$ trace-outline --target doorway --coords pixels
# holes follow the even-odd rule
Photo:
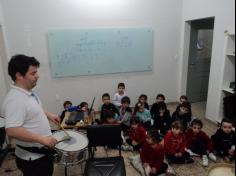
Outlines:
[[[204,105],[207,100],[208,92],[209,79],[211,62],[212,54],[213,36],[214,32],[214,25],[215,19],[213,18],[206,18],[208,19],[195,20],[190,22],[191,29],[190,38],[190,46],[188,70],[187,87],[187,91],[186,95],[188,96],[190,102],[192,103],[203,102]]]

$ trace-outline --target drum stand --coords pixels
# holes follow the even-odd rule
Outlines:
[[[69,166],[66,162],[65,167],[65,176],[69,175],[68,174],[67,170],[68,172],[68,166]],[[83,162],[79,163],[77,163],[81,165],[81,174],[84,175],[83,168]]]

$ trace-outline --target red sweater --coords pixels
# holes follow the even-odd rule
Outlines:
[[[140,124],[137,129],[135,129],[131,128],[130,131],[129,135],[130,139],[135,141],[139,143],[139,144],[143,144],[146,140],[146,131]]]
[[[193,147],[199,140],[207,143],[207,149],[211,152],[213,151],[213,147],[212,142],[208,135],[205,132],[201,131],[197,134],[195,135],[192,129],[190,127],[186,132],[186,146],[188,149],[192,149]]]
[[[159,144],[154,148],[148,144],[146,142],[143,146],[142,150],[141,151],[141,159],[143,164],[146,163],[147,163],[152,167],[156,168],[158,173],[164,162],[164,148]]]
[[[169,131],[166,135],[164,139],[164,143],[165,153],[169,155],[175,155],[177,153],[182,153],[182,155],[185,151],[186,145],[185,137],[184,134],[180,134],[176,136],[171,132],[173,131]]]

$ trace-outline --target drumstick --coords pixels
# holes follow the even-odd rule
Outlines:
[[[70,136],[64,128],[62,124],[58,123],[57,122],[58,128],[59,126],[62,130],[66,135],[66,136],[70,137]]]
[[[61,140],[57,141],[57,144],[68,140],[71,140],[71,137],[69,136],[64,136]]]

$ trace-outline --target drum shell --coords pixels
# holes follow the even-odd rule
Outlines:
[[[71,152],[71,151],[68,152],[57,149],[56,150],[58,154],[57,158],[55,160],[58,164],[69,165],[75,165],[84,161],[87,160],[88,156],[88,150],[86,149],[79,151],[73,152],[75,151]]]
[[[69,151],[63,148],[59,147],[55,147],[56,152],[57,150],[57,156],[54,161],[59,164],[68,165],[75,165],[84,161],[87,160],[88,156],[88,142],[86,136],[83,134],[73,130],[66,130],[68,134],[69,133],[70,134],[71,132],[76,134],[77,132],[78,134],[79,135],[75,137],[83,137],[85,139],[86,143],[87,144],[82,147],[78,147],[81,148],[73,151],[69,150]],[[60,134],[60,132],[65,133],[60,130],[58,131],[53,133],[53,135],[59,132]]]

